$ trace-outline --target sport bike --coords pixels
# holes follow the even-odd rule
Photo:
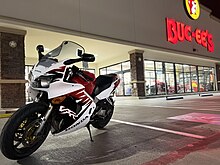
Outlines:
[[[43,56],[44,49],[43,45],[38,45],[37,49],[39,57],[37,64],[35,64],[29,74],[29,84],[28,93],[34,101],[20,108],[11,116],[3,127],[0,139],[0,147],[3,155],[10,159],[17,160],[29,156],[39,148],[45,140],[50,131],[54,135],[60,135],[75,131],[86,126],[88,129],[91,141],[93,140],[90,129],[90,125],[98,129],[104,128],[109,122],[113,114],[114,106],[113,96],[116,88],[119,84],[120,80],[117,74],[113,74],[101,75],[95,78],[95,75],[87,71],[80,69],[72,64],[79,62],[95,62],[95,55],[85,53],[85,49],[80,45],[71,41],[64,41],[61,45]]]

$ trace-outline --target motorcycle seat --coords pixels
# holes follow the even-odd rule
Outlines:
[[[104,90],[110,87],[112,83],[116,80],[117,74],[108,74],[106,75],[101,75],[97,77],[95,84],[95,86],[92,96],[95,96],[102,92]]]

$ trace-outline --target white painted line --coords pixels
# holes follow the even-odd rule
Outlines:
[[[196,107],[183,107],[177,106],[179,107],[172,106],[174,107],[170,106],[171,107],[165,106],[157,106],[151,105],[153,106],[145,105],[132,105],[134,106],[138,106],[152,108],[150,107],[154,108],[158,108],[171,109],[181,109],[188,110],[192,110],[192,109],[196,111],[207,111],[220,112],[220,108],[218,107],[214,107],[216,108],[218,109],[211,109],[213,108],[207,109],[196,109]],[[119,105],[115,105],[118,106],[122,106],[127,105],[125,104],[121,105],[123,104]],[[130,105],[130,104],[126,104],[128,105]]]
[[[207,137],[203,136],[197,135],[189,133],[188,133],[177,131],[166,129],[156,127],[144,125],[134,123],[130,122],[123,121],[119,120],[111,119],[111,121],[115,122],[129,125],[138,127],[145,128],[158,131],[169,133],[183,136],[188,137],[199,139],[204,139]]]
[[[170,109],[179,109],[192,110],[192,109],[198,111],[210,111],[219,112],[220,110],[220,109],[210,109],[212,108],[208,109],[195,109],[195,107],[176,107],[172,106],[174,107],[160,106],[146,106],[149,107],[161,108]]]

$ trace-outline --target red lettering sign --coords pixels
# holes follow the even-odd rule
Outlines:
[[[168,41],[174,44],[175,44],[178,42],[177,31],[177,27],[176,29],[177,26],[175,20],[171,19],[167,19],[167,33]]]
[[[197,44],[198,44],[206,48],[210,52],[214,52],[214,45],[212,33],[211,35],[208,31],[209,30],[202,30],[198,28],[193,31],[192,32],[192,27],[184,24],[185,23],[178,22],[173,19],[166,18],[167,34],[167,40],[170,42],[174,44],[176,44],[179,42],[187,41],[192,42],[192,38],[194,38]]]

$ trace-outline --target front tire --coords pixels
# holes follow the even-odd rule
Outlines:
[[[42,116],[44,116],[48,109],[49,108],[45,105],[40,103],[31,103],[29,104],[24,106],[18,109],[9,119],[6,123],[2,130],[2,132],[0,138],[0,147],[3,154],[5,156],[9,159],[17,160],[20,159],[24,158],[30,155],[38,149],[42,144],[45,140],[50,130],[50,123],[46,122],[42,130],[36,136],[35,133],[36,131],[39,126],[40,120]]]

